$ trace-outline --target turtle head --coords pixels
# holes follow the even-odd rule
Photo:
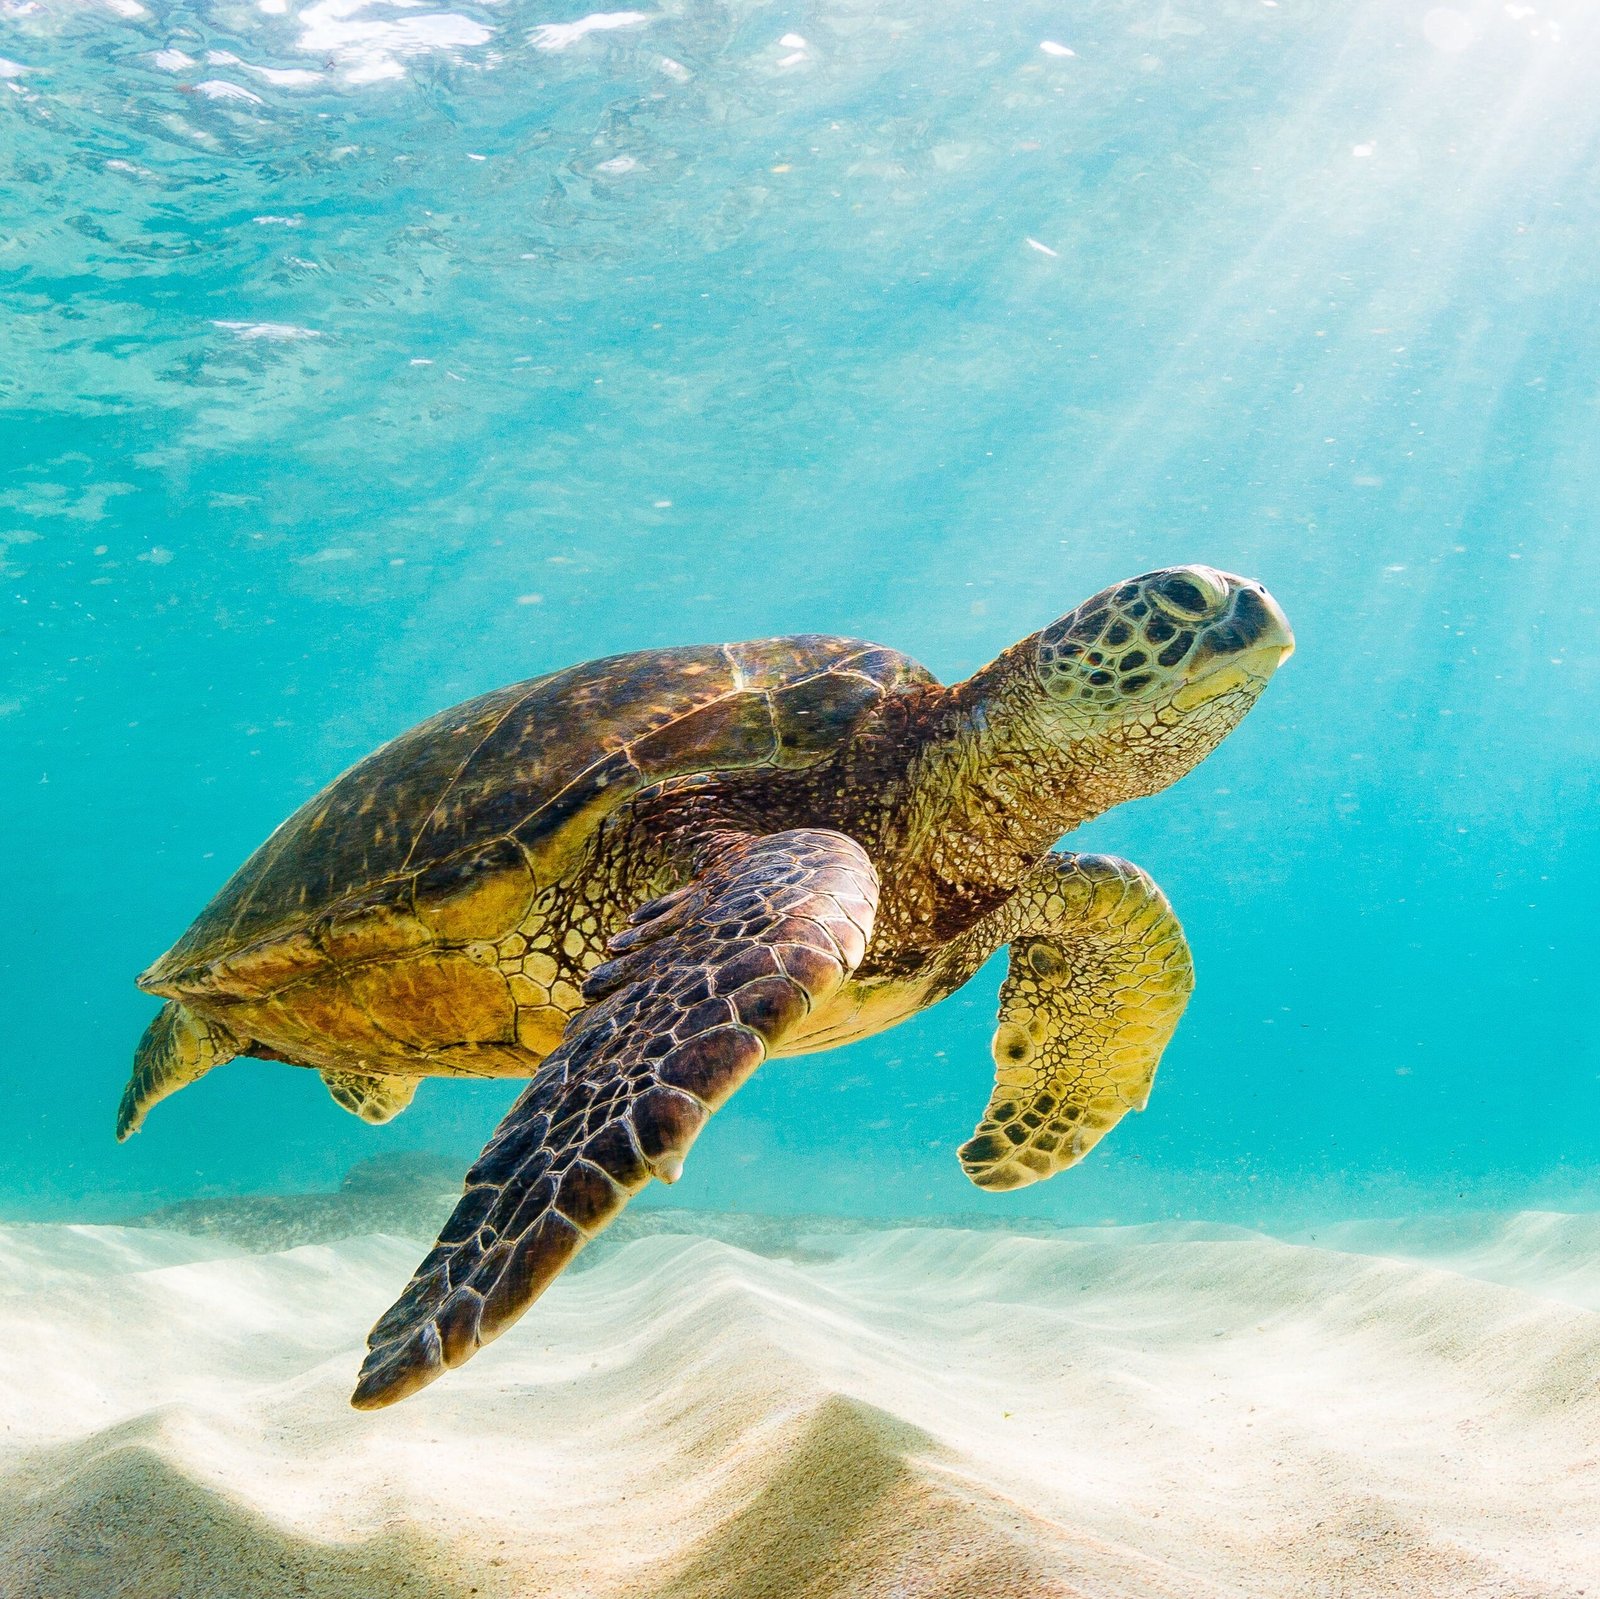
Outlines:
[[[1074,763],[1110,803],[1159,791],[1196,766],[1241,719],[1295,645],[1285,613],[1260,584],[1198,564],[1161,569],[1120,583],[1091,598],[1031,639],[1036,723],[1052,743],[1083,753]]]

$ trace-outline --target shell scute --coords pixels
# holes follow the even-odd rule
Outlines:
[[[516,929],[527,915],[535,893],[535,884],[524,853],[511,839],[496,839],[482,849],[451,857],[422,871],[413,882],[413,898],[417,919],[439,939],[451,942],[501,938]]]
[[[325,971],[291,989],[248,1007],[257,1025],[271,1036],[274,1050],[289,1060],[311,1057],[360,1068],[373,1050],[373,1023],[355,1003],[350,992],[333,971]]]
[[[325,957],[309,930],[295,929],[285,936],[248,947],[196,974],[199,984],[222,992],[246,995],[266,995],[276,991],[292,981],[303,978],[325,964]]]
[[[382,1032],[424,1051],[459,1042],[479,1043],[510,1042],[515,1036],[516,1009],[505,978],[457,952],[427,952],[413,957],[355,968],[347,977],[353,999]]]
[[[426,947],[433,938],[428,928],[414,915],[408,894],[391,884],[380,889],[341,903],[312,928],[312,939],[336,964],[346,965]]]
[[[772,716],[776,726],[780,764],[788,769],[809,766],[836,747],[883,695],[880,684],[851,670],[819,674],[777,691],[772,696]]]
[[[480,743],[439,798],[418,836],[414,858],[423,862],[458,849],[464,839],[504,835],[539,838],[573,820],[608,790],[632,792],[640,779],[624,752],[632,741],[727,693],[733,685],[727,662],[715,646],[694,646],[598,660],[522,684],[523,695]]]
[[[638,770],[651,780],[678,775],[709,757],[733,766],[751,766],[774,762],[777,754],[777,737],[774,729],[772,709],[765,695],[747,692],[731,694],[680,717],[631,744],[629,753]]]

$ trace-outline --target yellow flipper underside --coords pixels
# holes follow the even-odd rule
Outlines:
[[[417,1089],[419,1079],[386,1074],[363,1074],[323,1069],[319,1074],[336,1103],[370,1124],[382,1124],[392,1119],[408,1106]]]
[[[1011,940],[1010,972],[1000,992],[1000,1022],[993,1043],[997,1083],[975,1135],[958,1151],[963,1168],[975,1184],[991,1190],[1017,1188],[1051,1175],[1079,1161],[1129,1109],[1144,1109],[1156,1068],[1193,989],[1192,961],[1181,927],[1161,891],[1142,870],[1113,856],[1053,856],[1016,898],[1018,935]]]

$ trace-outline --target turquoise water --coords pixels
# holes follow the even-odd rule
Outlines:
[[[1600,18],[1587,6],[1353,4],[685,4],[585,18],[534,0],[479,5],[0,1],[0,546],[7,610],[3,737],[7,903],[0,1207],[8,1215],[108,1216],[198,1194],[327,1187],[364,1154],[424,1148],[468,1162],[516,1088],[429,1082],[396,1124],[369,1130],[334,1108],[311,1073],[239,1061],[156,1110],[142,1136],[119,1149],[110,1125],[133,1045],[154,1007],[131,983],[279,819],[349,763],[431,711],[500,684],[613,650],[817,629],[883,640],[954,680],[1109,582],[1163,563],[1200,560],[1265,581],[1292,617],[1301,648],[1239,731],[1176,789],[1105,817],[1077,841],[1132,856],[1168,889],[1194,944],[1201,984],[1151,1098],[1075,1171],[1014,1196],[979,1195],[953,1160],[987,1099],[997,964],[949,1002],[873,1042],[765,1068],[701,1138],[673,1202],[761,1210],[1228,1219],[1502,1206],[1595,1209],[1600,1100],[1593,1002],[1600,565]]]

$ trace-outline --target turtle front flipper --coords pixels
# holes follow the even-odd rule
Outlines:
[[[993,1045],[997,1084],[973,1137],[959,1149],[960,1164],[974,1183],[991,1191],[1021,1187],[1073,1165],[1130,1109],[1144,1109],[1158,1063],[1193,990],[1193,963],[1181,928],[1162,892],[1142,870],[1115,857],[1084,854],[1049,856],[1006,909],[1012,925],[1009,975],[1001,988],[999,1024]]]
[[[352,1404],[375,1409],[413,1393],[505,1330],[652,1177],[674,1182],[691,1143],[709,1118],[808,1013],[834,996],[863,957],[877,909],[879,880],[864,850],[845,834],[800,828],[764,837],[722,833],[708,839],[691,884],[634,912],[633,925],[610,942],[614,958],[593,970],[583,992],[590,1005],[576,1016],[467,1175],[465,1193],[404,1293],[375,1326]]]
[[[223,1025],[197,1013],[178,1001],[169,1001],[149,1025],[136,1048],[133,1069],[119,1104],[116,1121],[116,1135],[119,1143],[138,1131],[151,1106],[239,1054],[246,1045]]]

